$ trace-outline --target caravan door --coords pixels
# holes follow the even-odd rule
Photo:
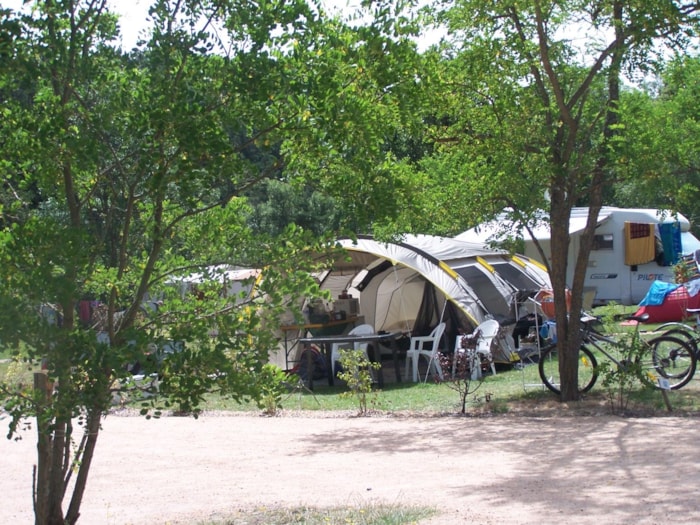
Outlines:
[[[624,290],[628,289],[629,273],[629,267],[624,265],[619,247],[623,245],[624,240],[620,234],[617,239],[615,232],[601,232],[596,234],[593,248],[590,252],[584,287],[596,289],[595,303],[619,302],[624,304],[625,296]]]

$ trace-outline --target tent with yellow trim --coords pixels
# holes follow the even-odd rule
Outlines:
[[[441,347],[449,352],[459,331],[470,332],[485,319],[495,318],[505,327],[512,326],[518,315],[518,307],[541,289],[551,287],[548,275],[540,265],[525,257],[511,256],[507,252],[489,249],[477,244],[449,238],[424,235],[409,235],[396,242],[388,243],[379,241],[368,236],[360,236],[357,240],[345,239],[338,241],[347,251],[347,255],[336,260],[330,269],[321,276],[321,288],[330,291],[333,298],[339,297],[344,291],[359,300],[359,309],[365,323],[373,325],[376,331],[401,331],[411,335],[425,335],[440,321],[446,322],[445,338]],[[493,348],[495,359],[500,362],[509,362],[511,347]]]

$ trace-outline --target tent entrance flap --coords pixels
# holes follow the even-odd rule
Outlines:
[[[450,352],[453,350],[446,342],[453,341],[464,327],[464,317],[459,315],[457,307],[444,295],[440,298],[435,287],[427,281],[424,283],[423,298],[413,328],[412,335],[417,336],[424,336],[430,334],[437,324],[444,321],[446,324],[446,328],[443,337],[445,343],[442,347],[443,352]]]

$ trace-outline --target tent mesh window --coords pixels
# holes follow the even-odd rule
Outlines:
[[[463,277],[475,292],[487,311],[495,316],[508,316],[510,312],[510,306],[506,301],[499,290],[493,285],[491,280],[478,266],[467,266],[456,270],[459,275]]]

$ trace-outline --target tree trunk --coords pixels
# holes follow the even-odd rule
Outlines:
[[[48,500],[47,519],[42,525],[46,524],[51,525],[64,525],[62,505],[65,489],[64,476],[66,461],[67,461],[66,454],[70,454],[70,444],[66,439],[67,422],[55,420],[51,434],[51,457],[49,477],[49,485],[46,487]]]
[[[35,525],[75,525],[80,515],[79,510],[87,483],[88,475],[94,454],[101,423],[102,410],[95,408],[90,411],[87,418],[85,430],[85,446],[79,448],[73,458],[70,439],[72,426],[70,422],[54,422],[47,414],[46,406],[39,406],[37,411],[38,453],[38,465],[35,470],[34,505]],[[63,516],[63,501],[69,477],[71,465],[76,458],[81,461],[67,514]],[[35,389],[47,398],[51,396],[51,389],[45,373],[36,373],[34,379]]]
[[[97,440],[99,434],[102,411],[98,408],[92,408],[89,413],[86,424],[85,432],[87,432],[87,438],[85,447],[82,452],[80,467],[66,517],[65,523],[71,525],[75,524],[80,516],[79,512],[87,482],[88,475],[93,457]]]
[[[34,376],[34,387],[37,397],[37,412],[36,416],[37,428],[37,464],[34,470],[34,509],[36,525],[41,525],[48,522],[48,491],[50,475],[51,455],[51,441],[49,425],[45,415],[46,408],[45,404],[51,394],[47,375],[38,371]]]
[[[34,502],[35,520],[35,525],[64,525],[62,509],[62,502],[65,491],[64,475],[71,448],[66,441],[66,423],[57,420],[48,412],[44,399],[48,404],[52,395],[52,386],[45,373],[36,373],[34,383],[38,393],[37,416],[37,435],[38,462],[35,472]]]
[[[561,385],[561,401],[568,401],[577,400],[579,395],[577,386],[578,366],[578,333],[569,329],[569,318],[566,306],[566,291],[567,287],[566,278],[568,262],[568,251],[570,239],[569,230],[571,207],[566,196],[566,175],[559,175],[559,185],[554,185],[550,210],[551,246],[551,279],[554,297],[555,311],[555,318],[558,336],[557,349],[561,358],[559,362]]]

